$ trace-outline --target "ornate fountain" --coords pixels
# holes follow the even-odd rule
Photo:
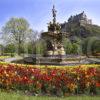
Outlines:
[[[53,4],[52,15],[53,13],[53,21],[48,24],[48,32],[46,32],[42,33],[42,39],[44,39],[46,41],[47,45],[47,50],[46,55],[49,56],[59,56],[57,57],[65,55],[65,52],[64,47],[62,43],[62,40],[65,35],[65,33],[62,33],[61,30],[61,25],[60,24],[56,22],[56,14],[57,10],[56,12],[55,7]]]

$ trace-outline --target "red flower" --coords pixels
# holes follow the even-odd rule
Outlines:
[[[100,83],[98,81],[96,84],[96,87],[100,87]]]

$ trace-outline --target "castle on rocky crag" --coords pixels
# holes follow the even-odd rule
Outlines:
[[[68,20],[69,24],[71,22],[79,22],[81,25],[86,24],[92,24],[92,20],[87,18],[87,16],[84,11],[83,12],[77,15],[73,16],[71,16]]]
[[[61,28],[63,32],[66,32],[67,29],[69,29],[69,27],[71,24],[75,24],[76,23],[81,26],[85,26],[89,24],[90,25],[92,25],[92,20],[87,18],[87,16],[84,11],[82,13],[72,16],[69,17],[68,22],[65,22],[61,24]]]

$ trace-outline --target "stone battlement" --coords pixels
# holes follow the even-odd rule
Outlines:
[[[92,24],[92,20],[87,18],[87,16],[84,11],[83,12],[77,15],[73,16],[71,16],[68,20],[69,23],[74,22],[79,22],[81,24],[79,25],[88,24]]]

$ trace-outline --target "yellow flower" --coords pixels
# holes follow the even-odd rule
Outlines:
[[[90,82],[87,82],[86,85],[86,87],[89,87],[90,86]]]

